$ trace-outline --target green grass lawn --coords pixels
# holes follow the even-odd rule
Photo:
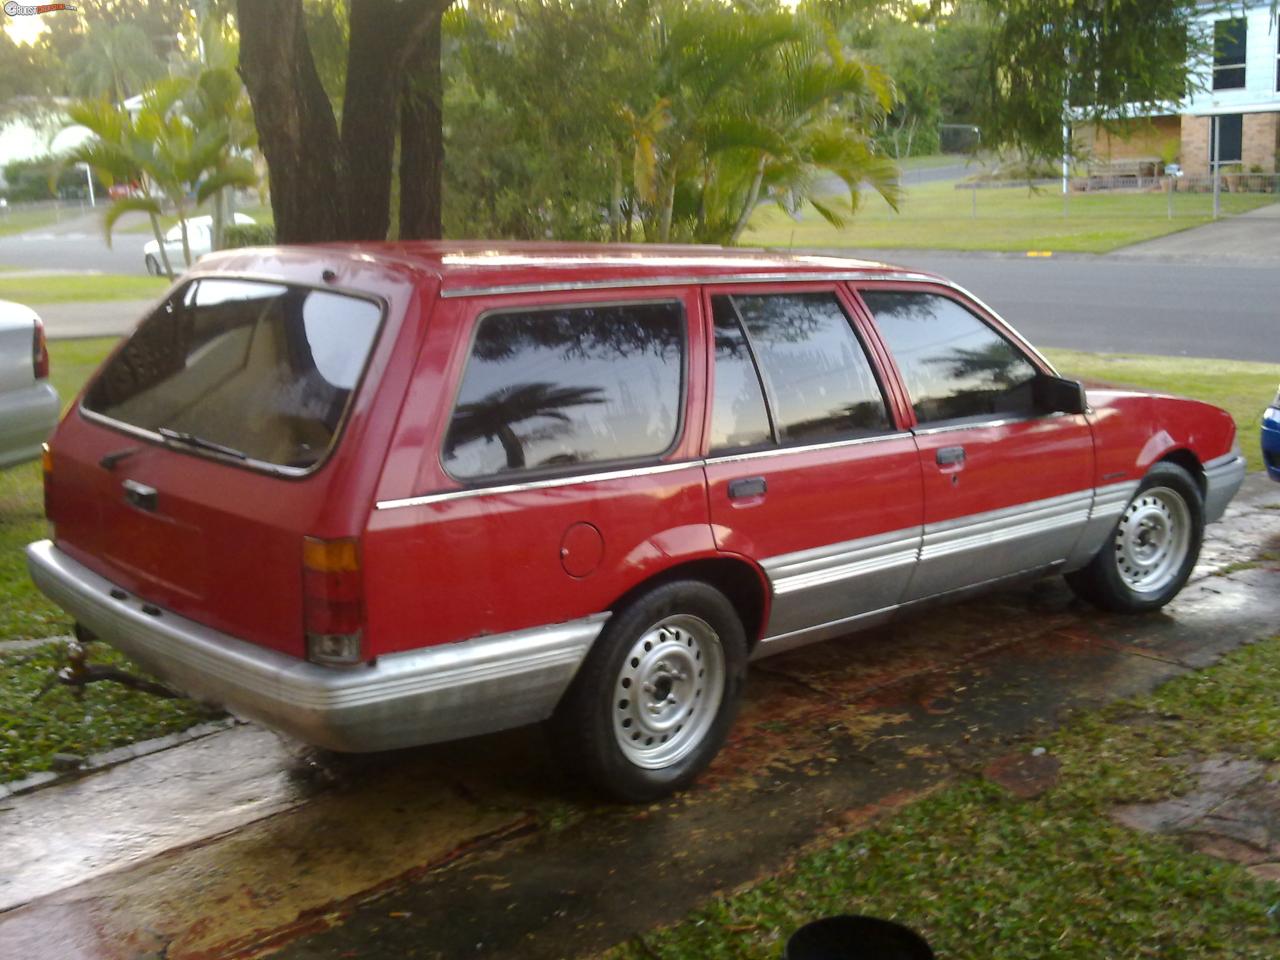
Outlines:
[[[0,209],[0,236],[9,235],[43,228],[58,222],[60,218],[69,218],[80,214],[78,207],[72,206],[59,211],[53,208],[43,207],[35,209],[25,209],[19,206]]]
[[[126,744],[179,731],[221,714],[188,701],[160,699],[109,682],[90,685],[80,700],[69,689],[58,685],[36,700],[52,672],[63,663],[60,644],[50,644],[31,649],[6,652],[0,650],[0,784],[19,779],[29,774],[50,769],[55,753],[70,753],[84,757]],[[90,647],[91,662],[138,671],[126,658],[100,643]]]
[[[1162,193],[1072,193],[1065,219],[1062,195],[1051,190],[1032,192],[1024,187],[978,190],[956,189],[953,180],[910,187],[896,214],[878,195],[869,193],[857,215],[841,229],[835,228],[807,207],[797,222],[774,207],[762,207],[754,217],[741,243],[774,247],[919,248],[1012,251],[1042,250],[1100,253],[1205,223],[1212,220],[1212,197],[1208,194],[1174,194],[1174,219],[1168,217],[1168,198]],[[1278,201],[1271,194],[1225,194],[1221,197],[1224,214],[1237,214]],[[977,216],[972,215],[976,196]]]
[[[71,627],[71,620],[33,587],[27,574],[23,546],[47,535],[43,512],[42,485],[39,462],[20,465],[0,472],[0,639],[35,638],[68,633]],[[70,404],[87,378],[101,362],[115,341],[107,338],[75,341],[51,341],[50,346],[51,378],[65,404]]]
[[[1058,785],[1036,800],[1022,801],[980,780],[970,778],[910,805],[882,823],[806,853],[788,870],[739,893],[714,901],[667,930],[645,935],[608,953],[609,960],[776,960],[788,933],[817,917],[854,912],[895,919],[919,930],[947,960],[1098,960],[1102,958],[1162,958],[1166,960],[1268,960],[1280,955],[1280,888],[1250,876],[1242,867],[1190,851],[1179,839],[1133,832],[1108,819],[1116,804],[1157,801],[1187,789],[1193,760],[1221,754],[1275,761],[1280,755],[1280,644],[1279,637],[1235,652],[1216,667],[1171,681],[1151,696],[1082,715],[1045,743],[1062,764]]]
[[[62,302],[147,299],[158,297],[169,285],[168,279],[143,276],[104,274],[58,274],[26,277],[0,277],[0,298],[34,305]]]
[[[1045,355],[1064,375],[1092,382],[1104,382],[1151,391],[1172,393],[1210,402],[1230,412],[1236,421],[1241,447],[1248,460],[1249,470],[1263,470],[1259,439],[1262,413],[1274,396],[1280,380],[1280,364],[1137,355],[1086,353],[1068,350],[1044,350]]]

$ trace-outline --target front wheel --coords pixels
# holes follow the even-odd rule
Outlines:
[[[161,276],[162,272],[160,264],[153,255],[148,254],[145,258],[145,265],[148,274],[152,276]]]
[[[1067,582],[1078,595],[1103,608],[1119,612],[1144,612],[1157,609],[1168,603],[1183,588],[1199,556],[1204,530],[1203,500],[1196,483],[1184,468],[1164,461],[1153,466],[1126,507],[1111,536],[1088,566],[1066,576]]]
[[[582,772],[600,789],[628,802],[649,802],[688,785],[711,762],[722,744],[736,714],[746,678],[746,642],[743,627],[730,602],[715,588],[699,581],[678,581],[655,588],[616,613],[604,630],[554,715],[551,726],[558,748],[571,770]]]

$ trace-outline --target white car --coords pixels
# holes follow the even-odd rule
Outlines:
[[[188,247],[193,261],[212,251],[212,216],[206,215],[187,219]],[[186,266],[184,258],[180,224],[175,224],[165,235],[164,242],[169,261],[175,273],[182,273]],[[164,275],[164,266],[157,241],[153,239],[144,244],[144,262],[148,273],[154,276]],[[234,223],[238,225],[251,225],[257,223],[252,217],[241,213],[234,213]]]
[[[56,425],[61,405],[57,392],[48,381],[49,360],[43,324],[34,310],[20,304],[0,300],[0,469],[39,457],[43,443]]]

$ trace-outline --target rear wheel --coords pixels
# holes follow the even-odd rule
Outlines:
[[[148,274],[154,276],[160,276],[162,272],[160,264],[153,255],[149,254],[145,256],[145,264]]]
[[[617,612],[607,625],[556,712],[551,725],[558,749],[572,770],[583,772],[599,789],[630,802],[651,801],[690,784],[716,755],[736,714],[745,681],[746,641],[742,624],[725,596],[702,581],[678,581],[655,588]]]
[[[1067,582],[1078,595],[1106,609],[1122,612],[1143,612],[1163,607],[1182,589],[1198,558],[1204,531],[1203,499],[1194,480],[1186,470],[1176,464],[1161,462],[1152,467],[1118,521],[1111,537],[1087,567],[1066,576]]]

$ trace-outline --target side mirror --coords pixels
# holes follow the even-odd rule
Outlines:
[[[1087,410],[1088,404],[1084,387],[1079,381],[1044,374],[1037,377],[1033,386],[1033,394],[1036,409],[1044,413],[1084,414]]]

